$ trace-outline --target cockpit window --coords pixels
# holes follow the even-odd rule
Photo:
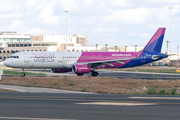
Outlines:
[[[17,58],[18,60],[19,56],[10,56],[10,58]]]

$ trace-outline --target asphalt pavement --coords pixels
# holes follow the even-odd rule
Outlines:
[[[106,70],[108,71],[99,71],[99,76],[102,77],[106,77],[111,76],[109,77],[125,78],[140,79],[156,80],[175,80],[180,79],[180,74],[172,73],[161,73],[145,72],[139,72],[123,71],[110,71]],[[90,74],[87,75],[90,76]]]
[[[69,119],[84,120],[139,120],[178,120],[180,117],[179,110],[180,112],[180,102],[179,104],[180,96],[159,96],[137,95],[105,94],[70,94],[60,93],[56,94],[44,93],[30,93],[8,92],[0,92],[0,119],[5,120],[3,119],[14,120],[20,119],[25,120],[60,120],[65,119],[65,120]]]
[[[19,92],[23,92],[38,93],[72,93],[87,94],[94,94],[96,93],[84,92],[73,91],[65,90],[55,89],[47,88],[33,87],[25,87],[21,86],[9,85],[4,85],[0,84],[0,88],[6,90],[15,91]]]

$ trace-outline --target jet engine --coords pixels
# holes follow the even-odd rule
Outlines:
[[[54,73],[62,73],[71,72],[72,70],[71,69],[67,69],[57,68],[53,68],[50,70]]]
[[[82,73],[88,73],[92,71],[92,68],[90,66],[84,65],[74,65],[72,69],[72,71],[75,73],[79,73],[77,74]]]

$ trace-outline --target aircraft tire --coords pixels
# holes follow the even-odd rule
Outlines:
[[[83,76],[85,74],[83,73],[77,73],[77,76]]]
[[[23,73],[20,75],[24,77],[25,75],[25,73]]]
[[[95,71],[90,74],[94,77],[97,77],[98,76],[98,72]]]

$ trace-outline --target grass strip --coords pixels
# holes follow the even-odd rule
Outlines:
[[[180,95],[180,94],[177,94],[177,88],[179,87],[174,86],[171,90],[171,92],[167,91],[165,88],[159,89],[161,90],[156,90],[155,87],[151,86],[149,86],[149,88],[146,92],[146,94],[151,95]]]
[[[17,71],[3,70],[3,74],[7,75],[5,74],[19,75],[17,74],[21,75],[23,73],[18,71]],[[47,75],[44,73],[37,73],[25,72],[26,75]]]

